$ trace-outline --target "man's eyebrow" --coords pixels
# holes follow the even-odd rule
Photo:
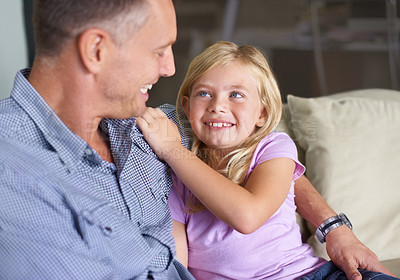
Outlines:
[[[156,48],[155,50],[160,50],[170,47],[168,46],[172,46],[176,43],[176,39],[174,40],[173,40],[164,44],[165,45],[162,45]]]

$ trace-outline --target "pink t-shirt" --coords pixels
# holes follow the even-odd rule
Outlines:
[[[286,133],[274,132],[263,139],[257,147],[253,156],[247,177],[251,174],[255,167],[263,162],[274,158],[283,157],[289,158],[296,162],[296,166],[291,187],[288,196],[280,208],[266,223],[253,233],[245,235],[238,232],[217,218],[210,211],[205,210],[192,214],[187,214],[185,203],[189,191],[175,175],[174,178],[174,188],[171,189],[169,203],[173,219],[181,223],[186,224],[188,240],[189,270],[196,279],[282,279],[293,280],[310,272],[325,262],[325,260],[313,256],[312,248],[307,244],[302,243],[299,227],[296,222],[294,196],[294,181],[304,173],[305,167],[297,160],[297,151],[294,143]]]

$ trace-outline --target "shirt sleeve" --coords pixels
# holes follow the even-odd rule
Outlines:
[[[82,279],[88,277],[95,279],[111,279],[117,275],[111,265],[101,261],[94,252],[89,249],[85,241],[73,227],[73,220],[70,219],[71,227],[67,227],[65,221],[68,221],[66,209],[60,209],[54,205],[57,198],[48,196],[46,198],[40,194],[42,187],[40,182],[31,182],[20,176],[3,169],[0,183],[2,190],[0,201],[0,263],[1,279],[41,279],[45,278],[58,279]],[[36,188],[38,193],[33,193],[27,190]],[[44,221],[47,216],[47,222]]]
[[[159,269],[153,262],[154,256],[154,249],[148,245],[156,244],[149,235],[143,236],[136,223],[121,213],[107,201],[79,190],[79,186],[57,177],[57,171],[47,164],[41,163],[39,154],[30,154],[35,148],[22,146],[18,148],[0,139],[3,149],[0,149],[0,158],[8,159],[0,162],[0,184],[1,188],[0,207],[0,279],[110,279],[146,277],[150,270],[166,274],[168,272],[163,268]],[[73,174],[70,178],[73,182]]]
[[[175,174],[173,174],[173,186],[170,191],[169,198],[169,202],[168,200],[170,210],[171,212],[172,219],[173,219],[183,224],[186,224],[186,218],[187,214],[185,210],[185,200],[186,196],[185,187],[183,184]]]
[[[304,165],[298,160],[297,149],[295,144],[291,138],[285,133],[281,132],[272,132],[267,136],[263,139],[257,147],[252,161],[248,175],[254,170],[256,166],[266,161],[271,159],[283,157],[292,159],[296,164],[293,177],[293,181],[297,179],[303,175],[305,171]]]

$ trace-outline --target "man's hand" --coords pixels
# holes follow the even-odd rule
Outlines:
[[[379,262],[377,256],[360,241],[348,227],[344,226],[340,226],[327,234],[326,239],[326,244],[327,252],[333,263],[345,272],[348,279],[355,280],[362,280],[362,277],[357,268],[372,271],[380,272],[396,277]]]
[[[172,121],[168,119],[166,115],[158,108],[154,108],[148,107],[144,115],[136,119],[137,124],[142,131],[144,137],[158,157],[165,160],[173,154],[174,150],[181,147],[181,140],[178,128],[176,126]]]
[[[355,280],[361,280],[362,278],[357,268],[384,273],[393,276],[393,274],[379,263],[377,256],[361,242],[347,226],[340,226],[327,234],[326,239],[326,244],[327,252],[333,263],[345,272],[348,279]],[[303,175],[295,183],[295,202],[297,206],[297,210],[300,215],[317,228],[323,221],[330,217],[337,215],[312,185],[310,181]]]

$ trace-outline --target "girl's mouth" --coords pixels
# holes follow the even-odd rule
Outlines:
[[[230,127],[235,125],[233,123],[221,122],[205,122],[205,125],[212,127]]]

